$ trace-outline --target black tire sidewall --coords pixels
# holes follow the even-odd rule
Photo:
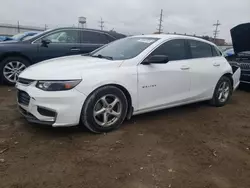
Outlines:
[[[126,116],[128,107],[128,103],[125,95],[119,88],[112,86],[105,86],[101,88],[100,88],[95,91],[87,98],[83,107],[82,113],[81,116],[81,122],[91,131],[95,133],[108,132],[112,131],[113,130],[118,129],[124,120]],[[98,100],[102,97],[107,94],[111,94],[116,96],[117,97],[118,97],[122,104],[122,113],[119,119],[114,124],[114,125],[107,127],[102,127],[98,125],[95,121],[93,114],[94,105],[95,105]]]
[[[229,78],[225,76],[223,76],[218,82],[215,89],[214,93],[213,98],[212,100],[214,105],[219,107],[223,106],[228,102],[231,97],[233,91],[233,87],[231,82]],[[219,88],[222,82],[226,82],[224,81],[228,82],[229,86],[229,95],[226,101],[224,102],[219,101]]]
[[[2,82],[7,84],[10,85],[14,85],[15,83],[8,81],[4,76],[3,72],[4,66],[10,62],[11,61],[18,61],[22,63],[27,67],[31,64],[25,59],[21,57],[8,57],[6,58],[1,62],[0,69],[1,73],[0,71],[1,80]]]

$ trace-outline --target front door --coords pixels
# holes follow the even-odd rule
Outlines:
[[[81,47],[79,34],[79,30],[75,30],[71,29],[73,30],[63,30],[59,31],[49,34],[40,40],[39,41],[38,52],[37,61],[41,61],[53,58],[64,56],[80,54],[81,52]],[[51,43],[45,45],[40,41],[45,40],[50,42]]]
[[[190,78],[188,54],[186,48],[186,44],[185,40],[180,39],[176,39],[167,42],[163,44],[151,53],[149,56],[154,55],[167,55],[169,59],[169,62],[165,64],[154,64],[144,65],[140,64],[138,67],[138,74],[139,110],[146,111],[150,108],[159,108],[167,106],[172,106],[184,103],[188,100],[190,87]]]

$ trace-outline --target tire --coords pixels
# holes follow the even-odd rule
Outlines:
[[[222,77],[221,77],[217,84],[214,92],[213,97],[210,101],[210,104],[217,107],[221,107],[225,105],[229,100],[232,94],[233,90],[233,87],[230,78],[226,77],[228,76],[224,76]],[[222,90],[223,84],[226,84],[224,89],[223,92],[225,94],[221,94],[222,92]],[[228,88],[228,94],[226,93],[227,89],[225,88]]]
[[[3,83],[5,83],[9,85],[13,85],[15,84],[19,74],[26,68],[31,64],[25,59],[21,57],[6,57],[0,64],[0,77]],[[8,72],[9,71],[15,71],[13,74]],[[14,75],[9,78],[8,79],[8,75]]]
[[[86,100],[83,106],[81,114],[81,123],[87,127],[90,131],[94,133],[98,133],[109,132],[119,128],[122,123],[126,117],[127,112],[128,108],[128,103],[125,94],[121,90],[116,87],[112,86],[104,86],[94,91]]]

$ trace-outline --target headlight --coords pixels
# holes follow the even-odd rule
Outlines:
[[[81,81],[82,80],[67,80],[63,81],[38,81],[36,85],[36,87],[42,90],[47,91],[60,91],[69,90],[73,88],[78,85]]]

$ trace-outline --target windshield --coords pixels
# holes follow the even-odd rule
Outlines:
[[[121,60],[130,59],[135,57],[156,41],[158,40],[158,38],[140,37],[134,37],[130,38],[126,38],[115,41],[91,53],[90,52],[90,56],[103,57],[108,57],[113,60]]]
[[[17,34],[11,37],[13,40],[19,40],[26,34],[22,33],[18,33],[20,34]]]
[[[30,40],[30,39],[40,36],[44,35],[44,34],[49,32],[52,30],[50,29],[47,30],[42,32],[40,32],[30,37],[25,37],[22,41]]]
[[[34,36],[35,35],[31,35],[29,36],[23,36],[25,37],[21,38],[21,42],[22,41],[28,40]]]

